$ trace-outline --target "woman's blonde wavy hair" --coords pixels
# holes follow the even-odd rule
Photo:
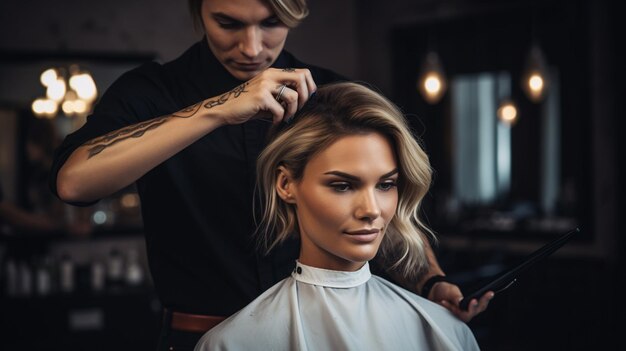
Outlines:
[[[261,0],[268,4],[280,21],[290,28],[294,28],[309,15],[309,11],[306,0]],[[198,32],[204,32],[204,29],[201,10],[202,2],[207,0],[188,0],[188,5],[191,15],[194,27]]]
[[[428,157],[413,136],[402,113],[393,103],[369,88],[359,84],[343,82],[319,87],[315,95],[297,114],[291,123],[274,131],[269,143],[257,160],[257,184],[262,206],[262,216],[258,231],[260,247],[266,254],[290,236],[299,232],[298,224],[294,205],[284,202],[277,194],[276,179],[279,166],[284,166],[297,182],[302,177],[305,167],[310,159],[342,137],[356,134],[379,133],[391,141],[399,164],[398,203],[396,213],[388,226],[376,258],[383,268],[394,274],[398,274],[408,281],[414,281],[429,268],[425,248],[429,239],[435,240],[434,235],[417,216],[421,202],[428,190],[431,182],[431,169]]]

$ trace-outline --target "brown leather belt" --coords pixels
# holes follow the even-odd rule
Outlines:
[[[173,330],[198,333],[203,333],[211,329],[227,318],[225,317],[193,314],[171,311],[171,323],[170,325]]]

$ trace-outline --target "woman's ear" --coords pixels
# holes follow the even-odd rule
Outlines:
[[[276,182],[276,190],[280,198],[287,203],[296,204],[294,193],[295,189],[295,184],[292,177],[291,173],[283,166],[279,166],[277,171]]]

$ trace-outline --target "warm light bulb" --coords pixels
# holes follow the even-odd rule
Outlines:
[[[49,117],[54,115],[58,110],[58,105],[54,100],[38,98],[32,103],[31,107],[34,113],[39,116],[47,116]]]
[[[133,193],[129,193],[122,196],[120,201],[123,208],[134,208],[139,206],[139,196]]]
[[[424,82],[424,87],[427,93],[430,94],[437,94],[441,89],[441,82],[438,76],[438,75],[430,73],[426,78]]]
[[[422,65],[421,72],[418,81],[418,88],[426,102],[434,104],[440,101],[446,90],[447,86],[445,74],[438,56],[435,52],[429,52],[426,57]]]
[[[39,99],[35,99],[31,105],[32,111],[33,111],[35,115],[43,115],[45,112],[45,103],[44,99],[38,98]]]
[[[65,81],[60,77],[49,84],[47,88],[46,93],[47,98],[56,101],[61,101],[65,95],[67,90]]]
[[[528,81],[529,88],[534,91],[540,92],[543,89],[544,85],[544,81],[540,74],[535,73],[531,75]]]
[[[87,112],[87,104],[84,100],[80,99],[78,99],[74,101],[74,109],[75,113],[80,114]]]
[[[514,124],[517,120],[518,116],[518,112],[516,107],[514,103],[509,101],[501,103],[501,104],[497,111],[498,118],[504,123],[508,125]]]
[[[56,69],[52,68],[46,70],[42,73],[40,77],[40,81],[42,85],[46,87],[50,86],[53,82],[57,80],[58,76]]]
[[[46,116],[52,118],[56,115],[60,108],[66,116],[77,115],[85,115],[90,112],[93,103],[97,96],[97,87],[91,75],[87,72],[81,71],[78,65],[71,65],[69,69],[59,68],[50,68],[41,73],[40,79],[41,83],[46,87],[46,98],[38,98],[30,105],[36,116]],[[70,76],[68,80],[66,71],[69,71]]]
[[[47,114],[51,116],[57,113],[58,109],[58,103],[55,101],[51,100],[47,100],[46,103],[46,110]]]
[[[62,103],[62,110],[66,115],[70,115],[74,113],[75,112],[74,101],[70,100],[67,100]]]
[[[65,114],[69,116],[76,114],[81,114],[85,113],[87,109],[86,102],[78,97],[75,91],[70,89],[65,96],[64,102],[62,104],[62,109]]]
[[[541,102],[548,92],[549,79],[548,78],[548,66],[542,50],[538,46],[534,45],[531,49],[527,58],[526,61],[521,82],[522,82],[522,87],[529,99],[536,103]]]
[[[87,73],[83,73],[81,74],[76,74],[71,76],[69,82],[70,87],[75,90],[77,94],[81,99],[88,100],[94,100],[97,94],[97,91],[95,83],[92,77]]]

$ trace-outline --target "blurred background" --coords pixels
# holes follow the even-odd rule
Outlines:
[[[523,274],[513,286],[495,297],[487,311],[469,323],[483,350],[625,350],[626,313],[619,285],[623,279],[625,241],[617,219],[624,213],[624,154],[624,138],[618,135],[623,115],[624,41],[618,34],[625,29],[615,0],[536,1],[492,0],[310,0],[311,15],[288,37],[287,48],[301,60],[334,70],[348,77],[369,83],[400,105],[431,158],[435,174],[433,187],[425,200],[423,214],[439,236],[438,255],[445,272],[466,291],[574,227],[582,229],[564,248]],[[153,292],[146,262],[139,201],[133,186],[84,209],[64,205],[50,194],[46,179],[54,148],[66,134],[81,126],[93,103],[121,73],[150,60],[165,62],[175,58],[202,36],[194,32],[185,1],[160,0],[58,1],[1,1],[0,5],[0,322],[3,350],[27,350],[44,348],[72,350],[117,349],[154,350],[162,306]]]

